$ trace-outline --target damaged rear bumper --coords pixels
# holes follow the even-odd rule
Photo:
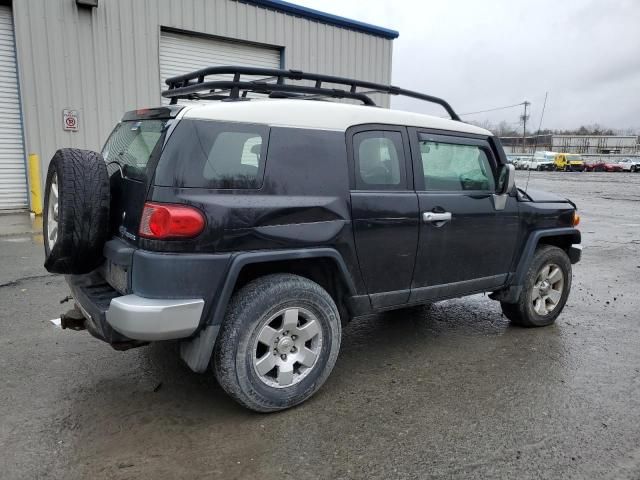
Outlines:
[[[185,338],[194,333],[199,324],[204,306],[204,299],[184,299],[180,300],[166,299],[150,299],[131,294],[112,299],[109,308],[105,313],[108,324],[123,335],[136,340],[153,341]]]
[[[153,299],[141,297],[137,295],[122,295],[104,280],[98,271],[85,275],[75,275],[66,277],[77,307],[86,319],[85,326],[92,335],[112,345],[115,349],[122,350],[143,345],[150,341],[167,340],[185,338],[194,333],[200,322],[204,306],[204,299]]]

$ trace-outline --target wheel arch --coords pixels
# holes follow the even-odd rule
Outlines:
[[[539,245],[551,245],[563,249],[569,256],[572,263],[577,262],[580,257],[579,253],[575,254],[572,250],[573,246],[581,243],[581,234],[579,230],[575,228],[555,228],[549,229],[538,230],[531,232],[520,255],[515,271],[511,276],[507,287],[491,294],[492,299],[508,303],[516,302],[520,295],[525,276],[531,264],[535,252]]]
[[[581,243],[581,234],[579,230],[575,228],[556,228],[552,229],[547,229],[532,231],[526,243],[521,255],[517,266],[512,284],[515,285],[522,285],[524,277],[531,263],[535,251],[540,244],[551,245],[559,247],[567,252],[572,245]]]
[[[238,262],[234,272],[227,276],[227,281],[234,284],[227,302],[235,292],[251,281],[262,276],[275,273],[288,273],[301,276],[317,283],[331,295],[339,309],[344,324],[347,318],[352,314],[348,298],[358,295],[355,287],[345,263],[340,254],[332,249],[324,249],[320,251],[301,252],[297,251],[293,255],[283,252],[272,255],[242,258]],[[236,265],[235,261],[232,268]]]
[[[342,255],[334,248],[314,248],[290,250],[245,252],[233,256],[228,267],[224,282],[218,291],[215,304],[207,316],[205,322],[197,336],[182,343],[181,348],[181,357],[195,372],[205,371],[209,363],[217,335],[226,313],[228,305],[234,293],[240,288],[255,278],[272,273],[293,273],[307,278],[317,283],[327,290],[336,303],[343,323],[346,323],[352,312],[349,298],[358,294]]]

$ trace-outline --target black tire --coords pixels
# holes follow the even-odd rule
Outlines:
[[[324,383],[334,366],[337,358],[341,339],[341,324],[338,310],[331,296],[321,287],[311,280],[291,274],[272,274],[254,280],[239,290],[232,298],[214,349],[213,368],[216,378],[225,391],[241,405],[258,412],[272,412],[295,406],[312,396]],[[319,324],[322,339],[315,362],[300,379],[289,386],[274,386],[266,383],[257,372],[254,362],[257,357],[258,337],[264,327],[274,315],[286,308],[304,309],[314,315]],[[260,355],[270,355],[272,350],[261,345],[266,352]],[[281,370],[278,366],[271,370],[277,376]],[[276,357],[281,357],[274,348],[273,352]]]
[[[536,250],[530,266],[526,274],[522,292],[517,303],[509,303],[501,302],[502,312],[513,324],[525,327],[541,327],[553,324],[564,308],[571,289],[572,272],[571,263],[565,251],[555,246],[543,245]],[[533,293],[534,285],[542,268],[549,264],[557,265],[562,272],[564,283],[561,296],[554,309],[545,315],[541,315],[536,312],[533,305]]]
[[[103,261],[102,250],[107,237],[109,226],[109,208],[110,202],[109,179],[105,162],[99,153],[85,150],[67,148],[58,150],[54,155],[49,165],[45,186],[43,228],[45,255],[45,267],[49,272],[64,274],[81,274],[90,272]],[[57,234],[53,245],[49,245],[49,222],[52,181],[56,178],[58,195],[57,222]]]

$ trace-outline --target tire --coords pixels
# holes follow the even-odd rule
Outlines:
[[[233,296],[215,346],[213,360],[213,369],[218,382],[229,395],[243,406],[258,412],[272,412],[292,407],[308,399],[322,386],[335,365],[341,341],[341,324],[337,306],[329,294],[316,283],[303,277],[287,274],[274,274],[258,278],[242,288]],[[303,328],[315,322],[316,328],[309,333],[303,334]],[[289,328],[285,323],[285,315],[289,317]],[[297,314],[283,314],[297,309]],[[302,355],[308,350],[315,354]],[[303,365],[305,357],[310,365]]]
[[[100,153],[84,150],[67,148],[58,150],[54,155],[49,165],[45,186],[43,229],[45,256],[44,266],[49,272],[63,274],[81,274],[91,272],[103,261],[102,250],[107,237],[109,226],[109,206],[110,202],[109,181],[106,165]]]
[[[503,313],[513,324],[525,327],[541,327],[553,324],[562,311],[566,303],[571,287],[572,274],[571,263],[566,253],[558,247],[546,245],[541,245],[536,251],[530,266],[526,274],[522,292],[517,303],[501,303]],[[560,291],[552,309],[553,294],[546,297],[543,295],[534,305],[534,288],[539,294],[546,285],[538,287],[540,276],[545,268],[553,264],[550,272],[556,279],[553,267],[557,267],[562,276],[562,287],[560,288],[558,283],[549,282],[551,287],[548,291]],[[537,311],[535,306],[540,307]]]

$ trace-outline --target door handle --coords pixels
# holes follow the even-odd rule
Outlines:
[[[423,221],[426,223],[432,223],[436,226],[441,226],[448,222],[452,220],[452,214],[449,212],[440,213],[430,212],[423,212]]]

